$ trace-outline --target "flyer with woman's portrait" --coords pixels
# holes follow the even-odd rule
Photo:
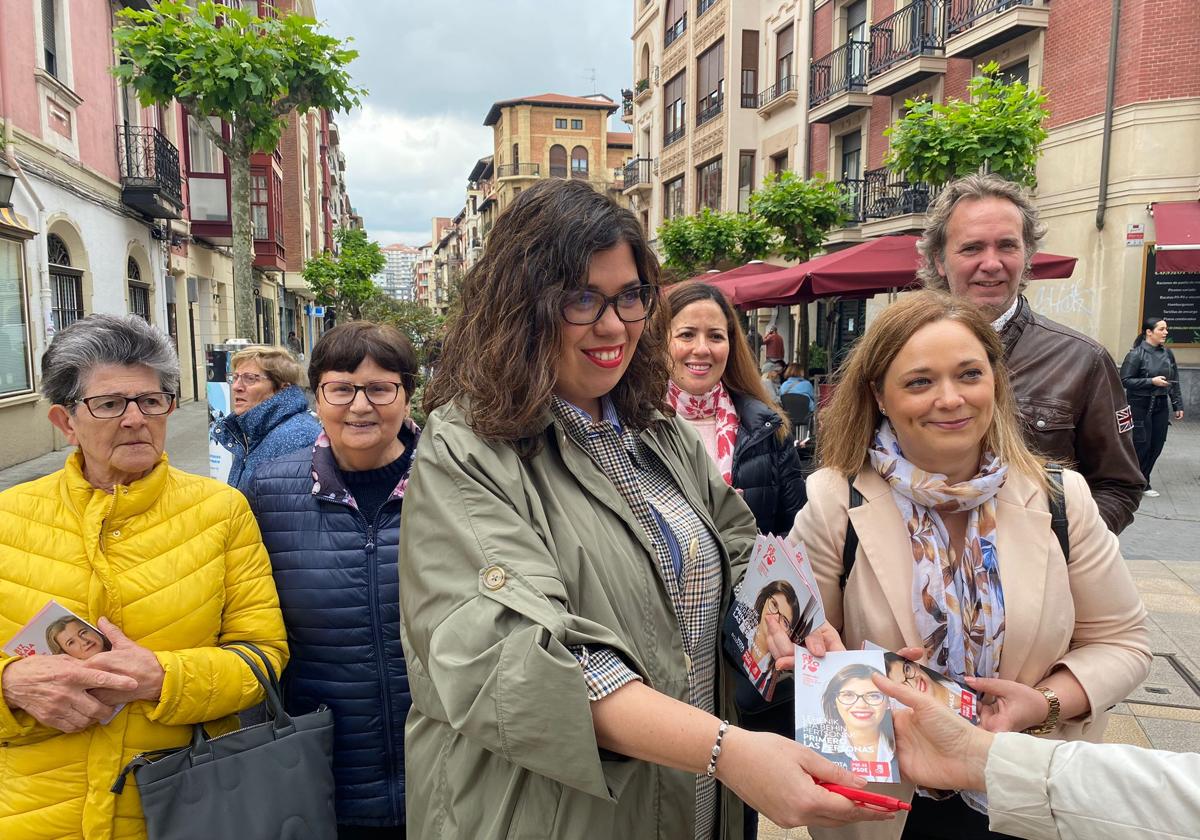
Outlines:
[[[870,782],[892,783],[900,780],[890,699],[872,682],[872,674],[885,674],[884,654],[880,651],[845,651],[828,653],[822,658],[814,657],[801,647],[796,647],[795,727],[797,741]]]
[[[740,666],[765,700],[772,700],[781,675],[769,650],[770,615],[779,621],[793,642],[802,642],[812,629],[824,621],[824,612],[814,582],[810,582],[811,573],[806,574],[807,561],[801,549],[770,535],[758,535],[747,572],[737,590],[725,626],[725,648],[732,660]]]
[[[884,658],[888,677],[894,682],[901,683],[923,694],[927,694],[937,701],[973,724],[979,724],[979,703],[977,695],[970,689],[954,680],[927,667],[910,661],[892,652],[884,652]],[[894,701],[894,705],[904,707],[898,701]]]
[[[57,655],[64,654],[76,659],[86,660],[98,653],[111,649],[111,643],[98,629],[52,599],[15,635],[5,643],[2,649],[8,656]]]

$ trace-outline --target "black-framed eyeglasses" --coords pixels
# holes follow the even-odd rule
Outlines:
[[[374,381],[361,385],[345,381],[330,381],[323,383],[319,386],[322,395],[327,403],[331,405],[349,405],[355,400],[359,391],[363,392],[368,402],[377,406],[393,404],[403,383],[387,381]]]
[[[86,406],[91,415],[98,419],[115,419],[124,415],[130,402],[135,402],[144,416],[160,416],[170,412],[175,398],[173,394],[166,392],[149,392],[130,397],[114,394],[107,394],[81,398],[75,401]]]
[[[612,306],[620,320],[627,323],[636,323],[649,317],[657,297],[657,290],[651,285],[642,285],[636,288],[627,289],[612,296],[607,296],[591,289],[570,290],[563,293],[561,309],[562,316],[568,323],[576,325],[590,325],[596,323],[601,318],[608,307]]]
[[[843,689],[837,693],[836,700],[840,705],[848,707],[852,706],[860,699],[864,700],[868,705],[876,707],[882,704],[885,699],[885,695],[879,691],[874,691],[863,693],[854,692],[847,689]]]

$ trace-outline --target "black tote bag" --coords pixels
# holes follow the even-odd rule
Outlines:
[[[246,661],[266,692],[267,721],[209,739],[201,723],[194,726],[191,746],[140,754],[128,763],[111,789],[119,795],[130,771],[137,782],[149,840],[208,840],[227,837],[251,840],[337,840],[332,768],[333,714],[324,704],[310,714],[290,716],[283,709],[278,682],[271,664],[254,644],[237,642],[255,653],[267,671],[268,677],[249,656],[232,646],[226,648]]]

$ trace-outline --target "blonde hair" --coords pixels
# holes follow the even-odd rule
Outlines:
[[[1024,441],[1019,423],[1014,395],[1003,361],[1003,348],[998,335],[985,315],[971,303],[939,292],[921,291],[906,296],[889,306],[874,318],[839,370],[833,398],[820,413],[820,432],[818,436],[818,455],[821,465],[835,469],[852,479],[869,461],[868,451],[882,416],[873,389],[881,389],[886,372],[896,357],[916,332],[930,324],[948,319],[967,327],[983,347],[992,370],[995,386],[992,422],[984,435],[983,448],[998,456],[1003,463],[1049,489],[1043,468],[1045,460],[1031,451]]]
[[[255,362],[270,379],[276,391],[288,385],[302,387],[302,368],[288,350],[280,347],[268,346],[250,346],[236,353],[231,360],[231,369],[236,371],[239,366],[248,362]]]

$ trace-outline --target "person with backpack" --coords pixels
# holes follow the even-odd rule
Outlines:
[[[1002,362],[1004,345],[984,314],[967,300],[923,291],[895,303],[878,315],[849,355],[823,420],[818,452],[822,468],[808,479],[808,504],[799,512],[790,539],[804,542],[830,623],[841,635],[808,638],[810,652],[822,656],[826,647],[858,649],[867,641],[898,652],[983,693],[980,724],[990,732],[1023,731],[1064,740],[1099,739],[1112,706],[1126,698],[1148,674],[1151,659],[1145,609],[1122,558],[1117,538],[1106,526],[1081,474],[1044,462],[1023,443],[1012,391]],[[832,831],[810,829],[814,838],[991,838],[985,804],[970,795],[941,798],[917,797],[905,821]],[[911,785],[896,795],[909,799]]]

